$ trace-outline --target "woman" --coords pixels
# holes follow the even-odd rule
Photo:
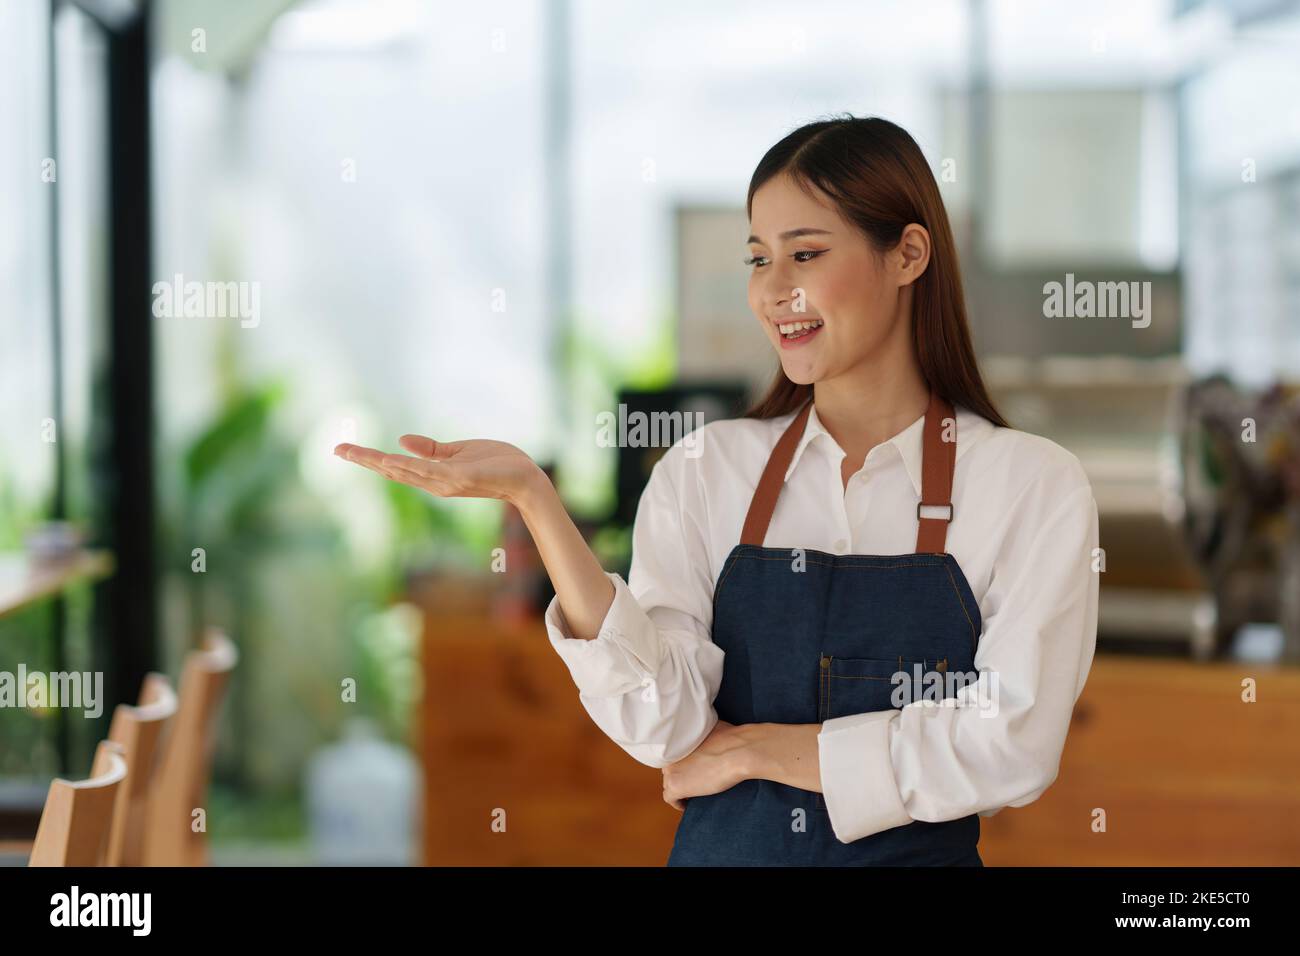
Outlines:
[[[557,590],[545,617],[551,641],[572,672],[584,706],[603,731],[639,761],[663,769],[663,799],[682,812],[669,865],[979,865],[979,817],[1034,801],[1054,780],[1073,708],[1094,656],[1097,611],[1097,511],[1089,482],[1076,456],[1047,440],[1009,428],[987,395],[972,352],[954,243],[937,186],[918,146],[902,128],[876,117],[814,122],[790,133],[764,156],[749,185],[749,305],[781,362],[769,391],[743,418],[710,423],[668,449],[653,468],[636,515],[629,580],[601,570],[543,473],[517,448],[500,442],[402,437],[405,456],[342,444],[335,453],[438,496],[502,497],[520,508]]]

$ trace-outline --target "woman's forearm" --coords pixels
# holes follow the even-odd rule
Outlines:
[[[533,539],[555,590],[560,608],[573,637],[588,640],[594,639],[613,602],[616,590],[568,513],[548,476],[538,468],[536,474],[510,502],[518,508]]]
[[[821,792],[818,734],[822,731],[820,723],[798,724],[755,723],[738,726],[737,731],[744,744],[737,759],[745,778],[769,780],[806,790]]]

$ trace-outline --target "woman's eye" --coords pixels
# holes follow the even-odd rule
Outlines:
[[[790,255],[797,262],[804,263],[824,253],[827,250],[801,250]],[[744,265],[760,267],[766,262],[766,257],[756,256],[751,256],[742,260]],[[806,256],[809,258],[798,258],[801,256]]]

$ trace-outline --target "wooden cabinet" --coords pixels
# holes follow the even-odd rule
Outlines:
[[[1240,663],[1222,664],[1098,656],[1076,707],[1058,778],[1043,796],[1025,808],[1007,808],[983,822],[980,852],[987,865],[1247,866],[1300,864],[1300,669]],[[1257,702],[1242,702],[1242,680],[1255,679]],[[1105,810],[1106,832],[1092,831],[1093,811]]]
[[[1300,670],[1241,664],[1208,664],[1098,656],[1077,710],[1056,783],[1027,808],[1006,808],[982,822],[981,854],[988,865],[1300,865]],[[483,612],[429,613],[423,643],[424,692],[419,735],[425,778],[423,860],[432,865],[664,865],[680,814],[661,800],[661,771],[639,764],[600,732],[583,709],[568,671],[551,647],[540,620],[512,626],[492,622]],[[1243,703],[1241,681],[1248,676],[1257,680],[1257,703]],[[1093,832],[1093,812],[1105,810],[1106,832]]]
[[[550,644],[541,621],[517,626],[498,624],[481,615],[429,615],[423,642],[424,689],[420,732],[425,781],[423,859],[429,865],[664,865],[680,814],[662,800],[662,772],[636,762],[597,728],[581,705],[571,675]]]

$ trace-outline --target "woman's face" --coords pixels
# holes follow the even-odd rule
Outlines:
[[[830,199],[818,190],[814,201],[785,174],[769,179],[754,195],[750,222],[748,295],[750,307],[779,357],[785,374],[797,385],[829,379],[857,366],[860,362],[887,351],[891,342],[900,347],[908,343],[907,309],[900,308],[900,291],[911,279],[903,254],[878,255],[863,235],[839,215]],[[788,340],[780,331],[781,324],[819,320],[822,326],[798,339]]]

